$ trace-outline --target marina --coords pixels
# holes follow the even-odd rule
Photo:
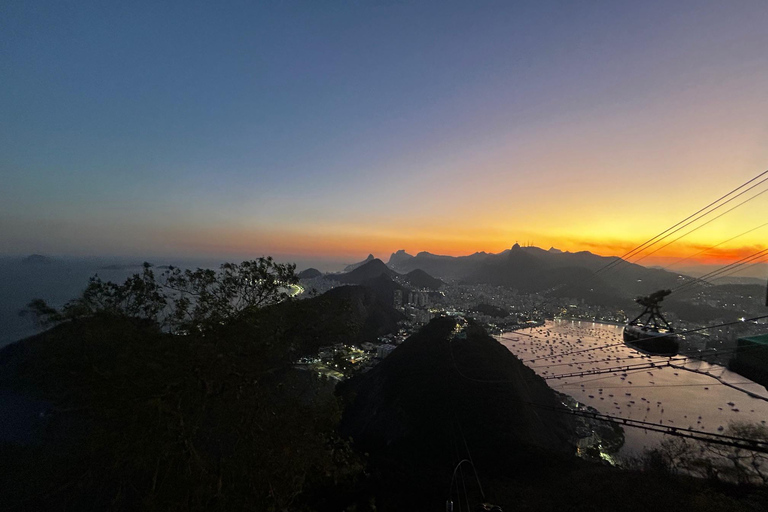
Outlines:
[[[539,375],[547,380],[551,387],[607,415],[672,427],[693,429],[704,432],[722,433],[733,423],[765,424],[768,419],[768,394],[766,388],[720,366],[681,356],[675,357],[652,356],[634,350],[622,342],[622,326],[581,321],[553,320],[539,328],[499,335],[497,339]],[[622,456],[636,456],[660,443],[664,434],[633,428],[625,428],[625,444],[621,451]],[[621,367],[625,369],[614,371],[610,369]]]

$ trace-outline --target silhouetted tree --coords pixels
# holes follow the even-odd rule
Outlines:
[[[122,284],[102,280],[98,275],[92,276],[81,296],[65,304],[61,311],[51,307],[42,299],[36,299],[28,304],[28,311],[33,313],[43,325],[101,314],[124,316],[149,320],[158,324],[173,332],[182,333],[207,330],[255,309],[286,300],[289,296],[287,288],[298,283],[294,264],[279,264],[270,257],[263,257],[238,264],[224,263],[219,270],[198,268],[194,270],[171,267],[157,278],[151,264],[144,262],[142,273],[132,275]]]
[[[683,438],[672,438],[663,440],[659,447],[646,453],[644,467],[651,470],[676,471],[714,480],[742,483],[759,483],[768,486],[768,455],[741,448],[715,444],[696,442]],[[768,441],[768,429],[765,425],[740,422],[733,422],[725,429],[725,433],[731,436],[759,441]]]
[[[290,297],[286,288],[299,282],[295,272],[295,264],[278,264],[270,257],[263,257],[256,260],[245,261],[240,264],[224,263],[218,272],[210,269],[183,270],[173,266],[162,275],[162,285],[166,291],[166,298],[171,308],[167,321],[174,329],[203,329],[217,325],[251,310],[283,301]]]

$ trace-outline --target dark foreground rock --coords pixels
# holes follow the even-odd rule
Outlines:
[[[444,510],[448,497],[470,511],[484,501],[501,505],[504,510],[524,511],[565,510],[583,511],[708,510],[765,510],[766,492],[758,488],[727,486],[673,475],[660,469],[624,470],[574,457],[574,444],[579,428],[572,416],[551,411],[563,402],[538,376],[480,328],[470,324],[457,333],[455,318],[437,318],[395,350],[375,368],[338,386],[338,391],[347,403],[340,427],[343,436],[351,436],[354,445],[368,460],[367,478],[357,487],[357,506],[368,510],[372,503],[378,511]]]

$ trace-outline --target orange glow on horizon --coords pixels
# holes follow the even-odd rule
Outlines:
[[[386,262],[392,253],[402,249],[413,255],[423,251],[438,255],[463,256],[478,252],[499,253],[518,243],[523,246],[530,244],[546,250],[551,247],[570,252],[588,251],[603,256],[622,256],[636,247],[640,242],[616,240],[581,240],[570,237],[522,235],[518,238],[503,240],[473,235],[472,231],[457,229],[446,232],[405,232],[401,233],[354,230],[303,233],[298,230],[232,229],[197,231],[180,235],[176,241],[182,248],[210,254],[249,255],[286,255],[353,262],[363,260],[369,253]],[[704,265],[725,265],[739,260],[767,247],[768,245],[756,243],[708,248],[715,244],[691,243],[677,243],[638,262],[645,266],[675,266],[678,261],[685,267]],[[634,262],[645,253],[627,259]]]

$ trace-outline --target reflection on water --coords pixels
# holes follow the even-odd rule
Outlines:
[[[579,401],[613,416],[715,433],[722,432],[730,422],[736,421],[766,424],[768,417],[768,402],[726,386],[723,382],[732,384],[764,398],[768,396],[764,387],[722,367],[697,360],[685,359],[677,362],[686,369],[668,367],[637,369],[597,375],[563,377],[547,381],[552,388],[572,396]],[[502,334],[497,339],[541,376],[546,377],[651,362],[665,363],[669,358],[647,356],[629,348],[622,343],[621,326],[579,321],[554,320],[539,328]],[[623,454],[639,454],[643,449],[656,446],[665,435],[634,428],[625,428],[626,441]]]

